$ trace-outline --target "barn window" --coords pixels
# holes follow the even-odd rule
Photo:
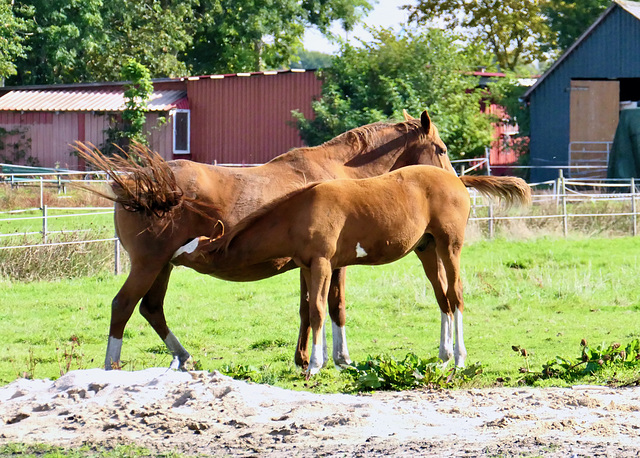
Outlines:
[[[173,116],[173,154],[190,154],[190,110],[185,110],[179,109],[174,111]]]

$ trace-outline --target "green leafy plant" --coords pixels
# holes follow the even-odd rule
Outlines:
[[[473,364],[466,368],[449,368],[437,357],[425,359],[419,357],[413,353],[408,353],[403,360],[399,360],[392,356],[383,354],[374,357],[370,356],[362,363],[353,363],[345,368],[345,373],[352,378],[354,389],[363,391],[376,390],[401,390],[414,389],[419,387],[438,388],[450,388],[468,381],[482,373],[482,368],[480,363]]]
[[[610,345],[601,344],[594,348],[588,346],[586,339],[582,339],[580,345],[581,349],[580,356],[574,359],[557,356],[543,364],[541,372],[532,371],[528,359],[530,354],[527,350],[515,345],[511,348],[525,358],[526,366],[519,370],[525,375],[522,381],[528,385],[534,384],[537,380],[556,378],[571,381],[587,375],[592,375],[606,368],[627,368],[640,367],[640,339],[634,339],[625,346],[617,342]],[[613,383],[614,379],[608,382]]]
[[[230,363],[232,364],[227,364],[220,369],[222,373],[231,377],[238,380],[243,380],[256,382],[260,382],[262,376],[256,367],[249,365],[238,364]]]

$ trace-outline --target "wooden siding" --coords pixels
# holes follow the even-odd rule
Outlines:
[[[290,111],[298,109],[308,117],[312,115],[311,100],[321,93],[321,82],[313,72],[297,73],[293,72],[274,75],[235,76],[218,79],[208,78],[188,82],[187,88],[191,114],[191,152],[190,159],[206,163],[227,163],[242,164],[263,163],[295,147],[304,146],[296,128],[287,123],[294,121]]]
[[[78,158],[74,155],[72,145],[76,140],[80,141],[89,142],[98,147],[104,144],[109,120],[106,114],[87,112],[62,112],[58,113],[44,112],[0,112],[0,126],[8,131],[17,130],[21,132],[4,138],[5,145],[21,141],[20,137],[24,134],[26,142],[30,142],[30,147],[26,152],[26,157],[19,161],[12,161],[22,164],[27,163],[26,159],[30,158],[39,165],[45,167],[57,167],[75,170],[84,168],[84,164],[78,162]],[[150,139],[150,147],[166,159],[172,159],[173,146],[172,139],[172,125],[170,120],[162,126],[156,128],[158,119],[163,113],[148,113],[148,128],[151,132]],[[10,156],[9,151],[0,151],[0,153]],[[29,145],[22,140],[23,145]]]
[[[603,20],[568,54],[533,89],[530,95],[531,123],[530,154],[532,166],[567,166],[570,135],[570,89],[572,80],[611,80],[640,77],[640,21],[616,4]],[[552,179],[558,177],[558,171],[550,168],[532,169],[531,180],[538,181]]]

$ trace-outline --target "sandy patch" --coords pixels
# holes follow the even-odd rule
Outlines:
[[[92,370],[73,371],[57,380],[19,380],[0,388],[0,442],[48,443],[67,447],[85,443],[103,444],[134,443],[155,450],[174,450],[188,454],[229,454],[239,456],[281,454],[295,456],[342,455],[349,456],[372,455],[473,456],[491,454],[540,454],[546,456],[637,456],[640,451],[640,388],[613,389],[604,387],[529,389],[500,388],[458,391],[413,391],[355,396],[339,394],[327,395],[290,391],[274,387],[240,382],[217,373],[196,372],[184,373],[155,368],[136,372]]]

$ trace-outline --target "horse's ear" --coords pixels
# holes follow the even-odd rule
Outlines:
[[[410,115],[408,113],[406,110],[407,109],[403,109],[403,114],[405,121],[407,121],[415,119]]]
[[[426,110],[422,112],[421,117],[421,123],[424,130],[428,133],[430,130],[431,121],[429,116]]]

